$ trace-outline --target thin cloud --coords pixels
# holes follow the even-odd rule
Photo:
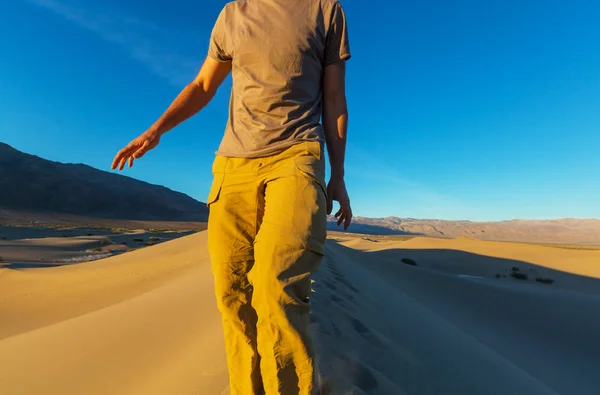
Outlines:
[[[109,13],[93,12],[54,0],[26,0],[32,4],[47,9],[67,20],[95,34],[104,40],[119,46],[130,56],[142,64],[155,74],[166,79],[174,85],[181,86],[189,82],[193,77],[199,68],[201,59],[195,56],[189,56],[172,50],[172,43],[181,41],[181,36],[163,29],[148,21],[143,21],[132,16],[125,16]]]

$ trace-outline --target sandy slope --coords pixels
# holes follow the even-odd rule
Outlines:
[[[568,250],[519,244],[491,243],[463,239],[455,240],[415,239],[382,245],[354,238],[341,242],[354,248],[330,243],[326,262],[317,277],[314,304],[324,356],[329,359],[330,371],[338,371],[354,393],[383,394],[597,394],[600,384],[595,368],[600,349],[600,319],[596,313],[600,307],[600,280],[600,252]],[[496,272],[513,265],[552,274],[556,284],[546,285],[505,278],[465,278],[460,275],[473,274],[483,277],[481,271]],[[559,267],[568,255],[570,266],[597,278],[587,278],[545,268]],[[419,268],[398,263],[402,257],[416,258]],[[514,259],[521,254],[531,259],[528,263]],[[497,257],[485,256],[486,250]]]
[[[0,392],[7,395],[24,394],[220,394],[227,383],[220,319],[214,303],[212,280],[206,252],[204,234],[176,240],[116,257],[71,266],[23,271],[0,271],[0,366]]]
[[[351,237],[339,242],[328,241],[326,260],[315,277],[312,316],[323,376],[334,385],[336,394],[528,394],[597,394],[600,382],[595,363],[600,352],[600,279],[600,251],[568,250],[528,245],[460,240],[419,239],[378,243]],[[201,233],[103,260],[62,267],[19,271],[0,269],[0,393],[8,395],[27,394],[226,394],[227,379],[220,320],[215,304],[206,247],[206,232]],[[552,277],[556,282],[550,286],[508,278],[494,279],[493,275],[517,265],[522,271]],[[403,256],[417,260],[418,268],[400,263]]]

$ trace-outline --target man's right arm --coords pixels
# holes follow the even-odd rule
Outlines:
[[[231,70],[231,62],[219,62],[210,57],[207,57],[198,74],[192,82],[185,87],[168,108],[165,112],[154,124],[150,129],[156,131],[160,136],[187,119],[194,115],[207,105],[214,96],[218,88]]]
[[[113,161],[111,168],[122,170],[127,162],[132,166],[135,159],[139,159],[147,152],[157,146],[161,136],[198,112],[207,105],[214,96],[218,88],[231,70],[231,62],[220,62],[208,56],[195,79],[182,90],[164,113],[149,129],[118,152]]]
[[[323,80],[323,123],[327,148],[331,167],[331,178],[328,184],[327,214],[331,214],[333,200],[338,201],[341,209],[335,215],[338,219],[338,226],[344,221],[344,230],[351,224],[352,212],[348,195],[345,184],[345,171],[344,167],[345,157],[348,116],[345,89],[345,60],[341,60],[325,66]]]

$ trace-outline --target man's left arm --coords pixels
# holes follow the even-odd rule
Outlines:
[[[343,221],[345,230],[350,226],[353,216],[345,181],[345,172],[344,167],[348,120],[348,112],[345,91],[345,61],[341,60],[325,67],[322,86],[323,94],[323,123],[326,143],[331,165],[331,178],[327,186],[327,214],[331,214],[333,207],[333,201],[339,201],[340,209],[335,215],[338,227]]]

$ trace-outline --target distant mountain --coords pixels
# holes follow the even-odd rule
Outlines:
[[[118,174],[99,170],[83,164],[67,164],[51,161],[21,152],[4,143],[0,143],[0,211],[27,212],[30,219],[32,213],[45,213],[68,214],[96,218],[151,221],[206,221],[209,214],[205,204],[194,199],[185,194]],[[383,218],[355,217],[348,232],[378,235],[417,235],[454,238],[464,236],[485,240],[572,244],[589,244],[600,245],[600,219],[518,220],[491,222],[451,221],[389,217]],[[342,230],[335,225],[334,218],[329,218],[328,229]]]
[[[573,219],[543,220],[515,220],[495,222],[450,221],[391,217],[377,218],[355,217],[348,232],[381,235],[403,234],[408,235],[418,235],[453,238],[463,236],[484,240],[571,244],[589,244],[600,245],[600,219]],[[341,230],[335,226],[334,218],[330,218],[328,228],[332,230]]]
[[[90,217],[156,221],[206,221],[209,214],[205,204],[179,192],[174,191],[162,186],[151,184],[118,174],[99,170],[83,164],[67,164],[51,161],[21,152],[4,143],[0,143],[0,208],[33,212],[44,212],[65,213]]]

